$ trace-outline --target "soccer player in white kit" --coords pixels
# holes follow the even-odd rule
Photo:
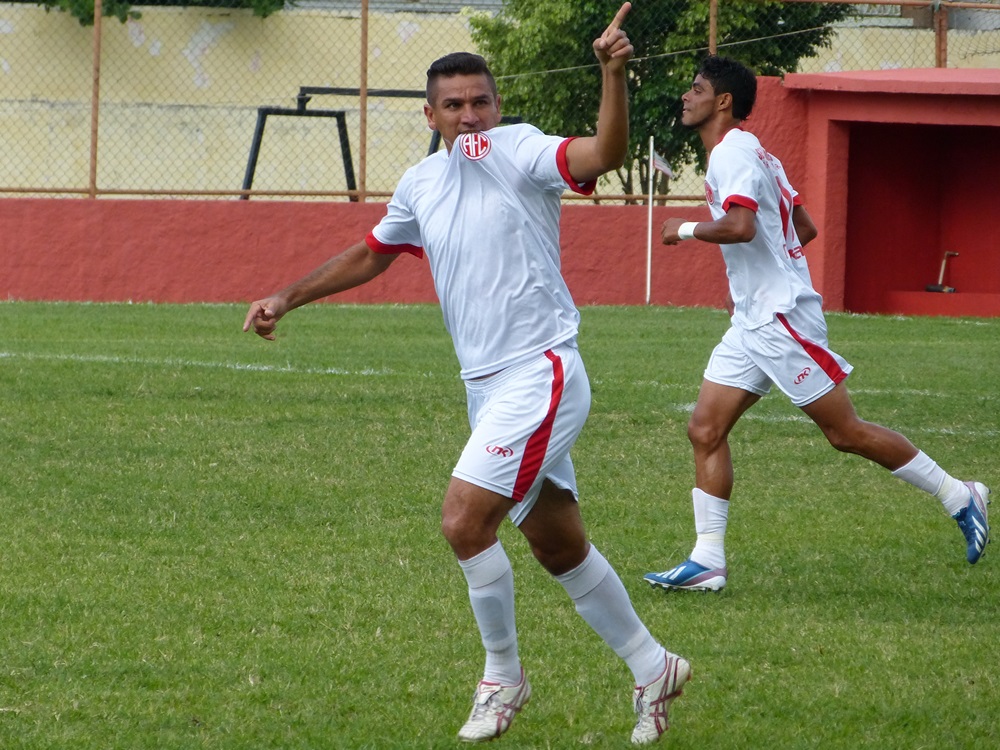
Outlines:
[[[484,673],[474,692],[472,710],[458,737],[466,741],[486,741],[503,734],[532,693],[519,657],[514,607],[513,571],[496,531],[507,515],[526,537],[537,560],[564,586],[582,617],[628,665],[635,679],[634,704],[638,715],[631,740],[638,745],[657,741],[666,728],[668,707],[690,677],[689,662],[663,648],[640,621],[617,574],[587,538],[577,502],[577,487],[569,451],[585,423],[590,404],[590,385],[576,345],[579,315],[560,272],[560,196],[566,188],[585,194],[592,192],[599,176],[623,164],[628,144],[628,113],[625,65],[634,50],[620,26],[631,6],[626,2],[593,47],[602,69],[602,96],[596,135],[583,138],[549,137],[530,125],[500,126],[500,96],[483,57],[457,52],[435,61],[428,71],[426,119],[441,135],[447,150],[430,156],[404,173],[383,218],[365,239],[272,297],[252,303],[243,328],[273,340],[276,320],[296,307],[369,281],[384,271],[403,251],[427,258],[466,386],[471,436],[456,466],[443,502],[441,527],[466,577],[472,609],[486,653]]]
[[[775,385],[815,422],[835,449],[860,455],[890,470],[897,477],[937,497],[965,536],[967,562],[977,563],[989,538],[987,513],[990,491],[983,483],[956,480],[901,434],[858,418],[844,382],[853,368],[829,347],[820,296],[812,287],[803,248],[818,232],[779,162],[763,148],[757,138],[739,127],[749,116],[756,98],[756,75],[740,63],[711,55],[702,64],[689,91],[683,97],[682,123],[699,134],[709,156],[705,182],[706,197],[713,221],[698,223],[669,218],[661,227],[661,241],[668,246],[693,237],[721,245],[730,286],[731,326],[711,355],[688,429],[695,459],[695,486],[692,492],[697,539],[690,557],[669,570],[644,576],[651,585],[672,589],[720,590],[728,578],[724,542],[734,478],[728,435],[742,415]]]

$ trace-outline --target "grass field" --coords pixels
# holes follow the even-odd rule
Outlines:
[[[435,306],[307,307],[287,317],[274,344],[240,332],[245,307],[1,303],[4,336],[0,344],[0,510],[0,748],[98,750],[168,748],[451,748],[483,661],[460,570],[438,531],[440,499],[468,430],[454,355]],[[685,429],[707,355],[727,325],[720,311],[665,308],[584,308],[581,345],[595,394],[590,420],[573,454],[591,539],[618,570],[640,614],[658,638],[693,663],[694,680],[675,706],[664,748],[844,748],[1000,748],[1000,546],[969,567],[959,532],[938,503],[857,457],[839,454],[778,394],[762,400],[733,434],[737,481],[727,543],[731,583],[719,595],[653,591],[640,578],[685,557],[693,541],[690,495],[693,473]],[[848,381],[861,416],[900,430],[955,475],[1000,487],[998,460],[1000,321],[830,315],[831,341],[858,368]],[[633,724],[630,673],[577,616],[564,591],[537,566],[515,529],[506,524],[501,535],[515,569],[521,651],[535,694],[499,748],[625,748]]]

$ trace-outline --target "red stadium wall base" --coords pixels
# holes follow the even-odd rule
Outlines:
[[[761,77],[757,105],[747,125],[783,163],[821,232],[807,250],[813,280],[828,310],[926,315],[1000,316],[1000,231],[990,217],[993,198],[1000,190],[1000,69],[931,69],[788,75],[785,79]],[[7,299],[184,302],[245,302],[272,292],[363,237],[385,212],[384,204],[249,201],[33,199],[0,199],[0,293]],[[640,305],[647,301],[647,207],[571,203],[563,206],[563,271],[578,304]],[[721,307],[727,285],[719,248],[692,240],[668,249],[657,242],[659,226],[670,215],[701,221],[710,216],[704,205],[653,209],[651,304]],[[435,302],[426,262],[404,256],[375,282],[337,297],[342,302]],[[944,253],[951,253],[944,284],[959,290],[951,295],[924,291],[937,282]]]
[[[354,242],[360,241],[385,213],[384,204],[249,201],[0,199],[0,293],[5,299],[78,301],[189,302],[246,302],[270,293],[307,272]],[[638,305],[646,302],[647,246],[647,207],[641,206],[566,205],[563,210],[563,272],[578,304]],[[682,248],[665,248],[657,240],[659,225],[669,216],[706,219],[706,208],[675,209],[655,207],[650,301],[655,305],[722,306],[727,284],[718,247],[692,241]],[[376,281],[337,296],[335,302],[437,302],[426,261],[404,255]]]

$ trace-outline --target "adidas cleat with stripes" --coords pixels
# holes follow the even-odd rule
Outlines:
[[[970,564],[975,564],[980,558],[989,540],[988,512],[987,507],[990,503],[989,497],[991,493],[988,487],[979,482],[970,481],[965,483],[971,494],[969,505],[953,517],[956,521],[965,538],[967,545],[967,559]]]
[[[688,559],[669,570],[662,573],[649,573],[644,576],[644,580],[654,587],[660,587],[668,589],[715,591],[722,589],[726,584],[728,572],[726,567],[711,569]]]

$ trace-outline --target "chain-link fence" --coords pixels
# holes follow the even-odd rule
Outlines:
[[[159,0],[157,5],[134,6],[115,0],[114,17],[82,19],[69,12],[31,3],[0,3],[0,124],[4,155],[0,162],[0,195],[173,196],[347,200],[385,199],[403,171],[435,146],[422,113],[425,72],[431,61],[448,51],[498,49],[503,34],[480,20],[503,18],[503,0],[296,0],[261,18],[261,0],[221,0],[227,7]],[[855,4],[801,0],[644,0],[633,9],[634,25],[626,25],[632,39],[652,39],[662,55],[733,54],[748,45],[758,45],[766,59],[790,58],[777,73],[920,67],[1000,67],[1000,3],[925,1]],[[591,56],[590,43],[601,27],[579,28],[571,0],[551,0],[540,15],[513,25],[526,36],[550,18],[560,41]],[[557,60],[540,52],[536,74],[552,74],[540,89],[554,98],[560,82]],[[621,199],[623,190],[605,187],[606,198]],[[617,0],[598,10],[611,19]],[[494,64],[503,94],[505,73]],[[672,46],[660,40],[670,28]]]

